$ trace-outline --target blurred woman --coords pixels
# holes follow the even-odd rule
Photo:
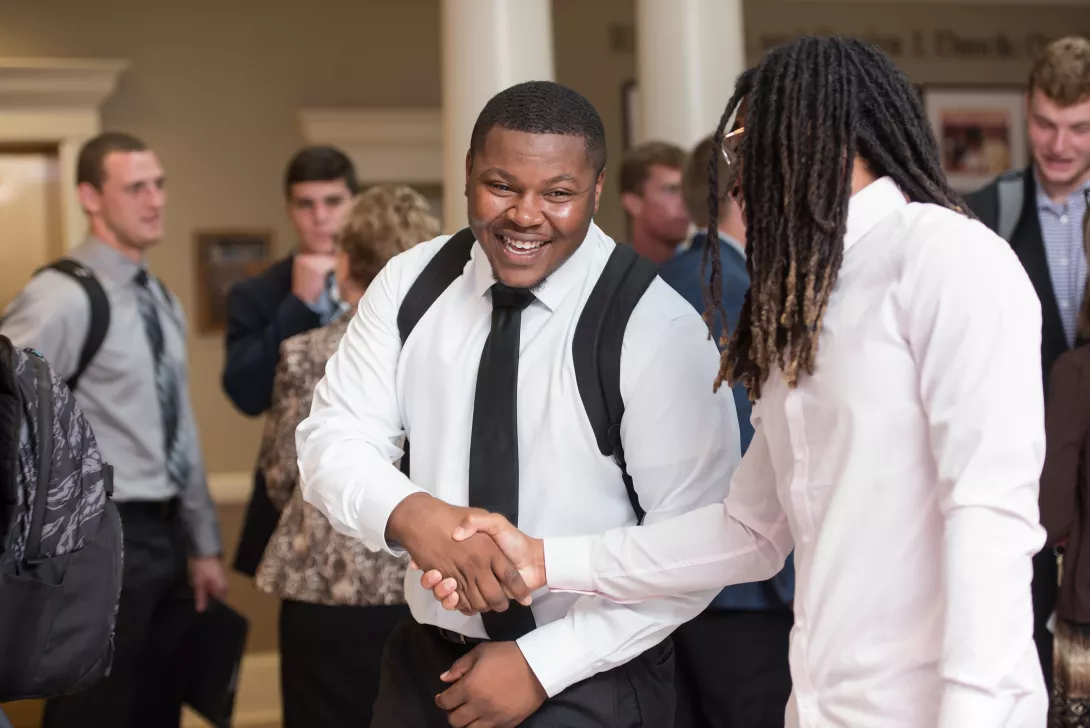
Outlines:
[[[313,392],[355,313],[357,303],[386,262],[417,243],[436,237],[440,226],[422,195],[407,187],[374,187],[358,197],[338,238],[335,274],[341,298],[348,308],[327,326],[284,340],[258,462],[266,480],[269,497],[283,512],[255,578],[259,588],[282,598],[280,618],[281,684],[284,728],[358,728],[370,725],[372,705],[377,693],[381,655],[387,635],[398,622],[410,615],[402,595],[406,561],[384,553],[371,553],[360,542],[335,532],[325,516],[301,499],[296,460],[295,429],[310,411]]]
[[[1060,356],[1051,372],[1046,413],[1046,458],[1040,485],[1040,507],[1042,524],[1048,532],[1047,546],[1062,548],[1063,568],[1055,615],[1054,673],[1049,728],[1090,727],[1090,345],[1090,287],[1084,295],[1077,325],[1077,341],[1083,344]],[[1090,216],[1089,212],[1084,219],[1084,244],[1090,244]]]

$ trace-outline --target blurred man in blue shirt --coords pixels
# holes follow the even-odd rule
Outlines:
[[[726,586],[705,612],[676,631],[678,710],[676,728],[782,728],[791,685],[788,661],[788,641],[793,622],[794,568],[790,557],[783,570],[769,581]],[[703,311],[701,266],[706,244],[709,157],[714,153],[722,165],[723,161],[710,136],[695,147],[684,175],[683,186],[686,203],[697,229],[688,248],[663,264],[659,275],[699,311]],[[729,188],[720,190],[720,221],[718,235],[722,265],[723,303],[730,332],[735,328],[749,283],[744,245],[745,231],[742,212]],[[744,454],[754,434],[750,419],[752,406],[741,382],[733,390],[739,421],[741,449]],[[718,343],[723,332],[718,321],[713,333]]]

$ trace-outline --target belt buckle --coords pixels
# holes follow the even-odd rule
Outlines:
[[[465,645],[467,644],[467,639],[464,634],[443,628],[439,628],[443,637],[449,641]]]

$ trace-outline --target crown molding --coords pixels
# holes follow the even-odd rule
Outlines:
[[[51,58],[30,59],[0,58],[0,107],[8,110],[31,109],[97,109],[115,90],[121,73],[129,67],[129,62],[124,60]]]
[[[314,108],[301,110],[298,115],[304,138],[309,144],[330,144],[343,150],[353,161],[360,181],[364,183],[441,183],[443,141],[441,113],[440,109],[342,109]]]
[[[368,145],[391,144],[397,145],[430,144],[442,146],[441,113],[439,109],[305,109],[298,114],[307,139],[317,139],[336,140],[343,144],[364,144]]]

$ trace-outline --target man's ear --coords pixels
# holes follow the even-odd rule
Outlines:
[[[79,184],[77,188],[77,195],[81,206],[86,213],[92,215],[100,213],[102,205],[101,200],[101,193],[91,184],[85,182]]]
[[[642,212],[644,202],[642,197],[632,192],[626,192],[621,194],[621,203],[623,208],[630,218],[638,217]]]
[[[603,168],[596,179],[594,195],[594,213],[597,214],[599,207],[601,193],[603,189],[605,178],[605,168]]]
[[[466,158],[466,169],[465,188],[464,193],[467,198],[472,169],[472,151],[467,149]]]

